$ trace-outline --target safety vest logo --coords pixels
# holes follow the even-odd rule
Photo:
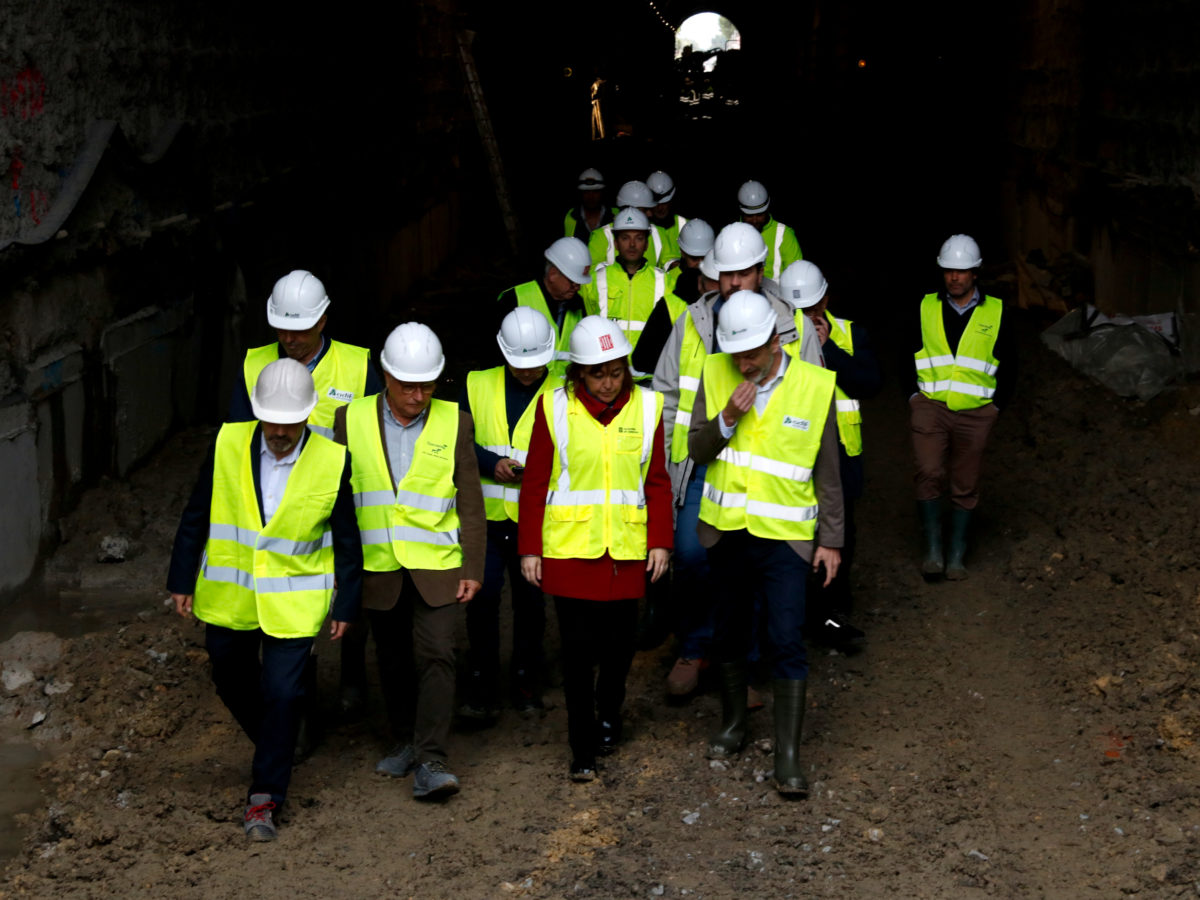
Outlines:
[[[429,454],[442,459],[442,452],[449,446],[445,443],[432,443],[432,442],[427,445],[427,450]]]
[[[787,427],[803,431],[808,431],[810,427],[810,420],[801,418],[794,417],[790,415],[784,415],[782,424]]]
[[[636,427],[618,426],[618,433],[624,434],[627,433],[636,433],[640,430]]]
[[[339,390],[331,386],[327,392],[327,397],[341,403],[348,403],[352,401],[355,395],[352,391],[347,391]]]

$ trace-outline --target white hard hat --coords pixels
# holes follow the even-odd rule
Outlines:
[[[820,269],[814,263],[804,260],[792,262],[784,271],[779,280],[782,297],[797,309],[804,309],[814,306],[826,295],[827,283]]]
[[[251,408],[255,417],[260,421],[272,424],[293,424],[305,421],[317,404],[318,397],[311,374],[305,365],[290,358],[284,357],[271,362],[261,371],[250,395]]]
[[[692,218],[680,230],[678,236],[678,243],[682,252],[695,257],[702,257],[713,247],[714,239],[714,231],[708,223],[701,219]]]
[[[386,372],[401,381],[419,383],[435,380],[442,372],[445,361],[441,343],[432,330],[424,324],[413,322],[398,325],[388,336],[381,355],[381,363]]]
[[[702,260],[699,267],[701,273],[709,280],[715,282],[719,281],[719,273],[715,266],[714,257],[714,251],[710,248]]]
[[[630,207],[620,210],[612,225],[612,231],[649,231],[650,225],[648,218],[640,209]]]
[[[978,268],[982,263],[980,249],[975,240],[966,234],[956,234],[947,239],[942,246],[937,261],[940,268],[947,269],[962,270]]]
[[[605,186],[603,175],[596,168],[589,168],[581,172],[578,178],[578,189],[582,191],[597,190],[602,190]]]
[[[743,214],[755,214],[765,212],[771,203],[767,190],[763,184],[757,181],[750,180],[741,185],[738,191],[738,203]]]
[[[767,249],[759,230],[746,223],[734,223],[724,227],[715,239],[713,247],[715,268],[718,272],[741,271],[763,262],[767,255]]]
[[[317,277],[304,270],[295,270],[277,281],[267,303],[267,316],[269,325],[273,328],[298,331],[306,330],[316,325],[330,303],[323,284]]]
[[[545,259],[557,268],[564,276],[577,285],[590,283],[592,279],[590,272],[591,260],[589,249],[582,241],[574,237],[562,237],[553,242],[544,254]]]
[[[612,360],[627,357],[632,351],[632,347],[628,339],[616,323],[606,318],[591,314],[579,321],[572,332],[570,340],[570,361],[582,365],[596,365]]]
[[[666,203],[673,199],[675,192],[675,186],[671,177],[666,173],[660,170],[651,174],[647,179],[646,184],[654,196],[656,203]]]
[[[496,339],[507,363],[515,368],[536,368],[546,365],[553,358],[555,337],[551,324],[544,314],[533,308],[520,306],[510,311],[503,319]]]
[[[616,204],[619,208],[629,207],[650,208],[655,205],[654,197],[650,189],[645,183],[638,181],[631,181],[624,184],[617,193]]]
[[[734,353],[756,349],[765,345],[776,332],[777,316],[770,302],[764,295],[751,291],[742,290],[733,293],[720,309],[717,325],[717,339],[721,352]]]

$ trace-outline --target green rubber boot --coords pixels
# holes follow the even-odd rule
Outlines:
[[[945,570],[942,542],[941,501],[936,500],[919,501],[926,550],[921,569],[924,578],[929,581],[936,580],[944,574]]]
[[[708,759],[727,759],[739,752],[745,744],[748,717],[747,700],[747,679],[745,663],[722,663],[719,668],[722,709],[722,729],[710,739],[706,754]]]
[[[955,507],[952,511],[948,562],[946,570],[946,577],[950,580],[963,580],[968,577],[964,564],[964,559],[967,546],[967,533],[972,511]]]
[[[774,702],[773,709],[775,734],[774,751],[774,785],[780,794],[796,797],[807,797],[809,790],[808,783],[799,760],[799,751],[806,701],[806,680],[775,679],[773,683]]]

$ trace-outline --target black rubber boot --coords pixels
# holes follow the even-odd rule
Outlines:
[[[950,580],[963,580],[968,577],[964,564],[964,559],[967,546],[967,533],[972,511],[955,507],[952,511],[948,561],[946,569],[946,577]]]
[[[722,707],[722,725],[720,731],[711,738],[706,754],[709,759],[727,759],[740,751],[745,743],[748,717],[747,700],[747,679],[745,663],[723,663],[719,666],[720,688]]]
[[[806,701],[806,680],[775,679],[773,683],[773,712],[775,733],[774,750],[774,770],[773,781],[778,792],[789,796],[804,797],[808,795],[808,784],[799,759],[799,751]]]
[[[945,567],[942,544],[941,501],[936,500],[919,501],[926,550],[921,570],[926,580],[935,580],[944,574]]]

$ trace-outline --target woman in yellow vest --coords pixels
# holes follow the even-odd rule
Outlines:
[[[593,780],[596,756],[612,753],[620,739],[625,682],[633,658],[639,599],[645,591],[646,572],[653,583],[665,573],[673,543],[670,482],[666,470],[661,418],[662,396],[633,383],[629,362],[630,344],[618,325],[596,315],[584,318],[573,332],[566,386],[544,395],[537,407],[520,498],[518,543],[524,578],[555,597],[560,630],[573,781]]]

